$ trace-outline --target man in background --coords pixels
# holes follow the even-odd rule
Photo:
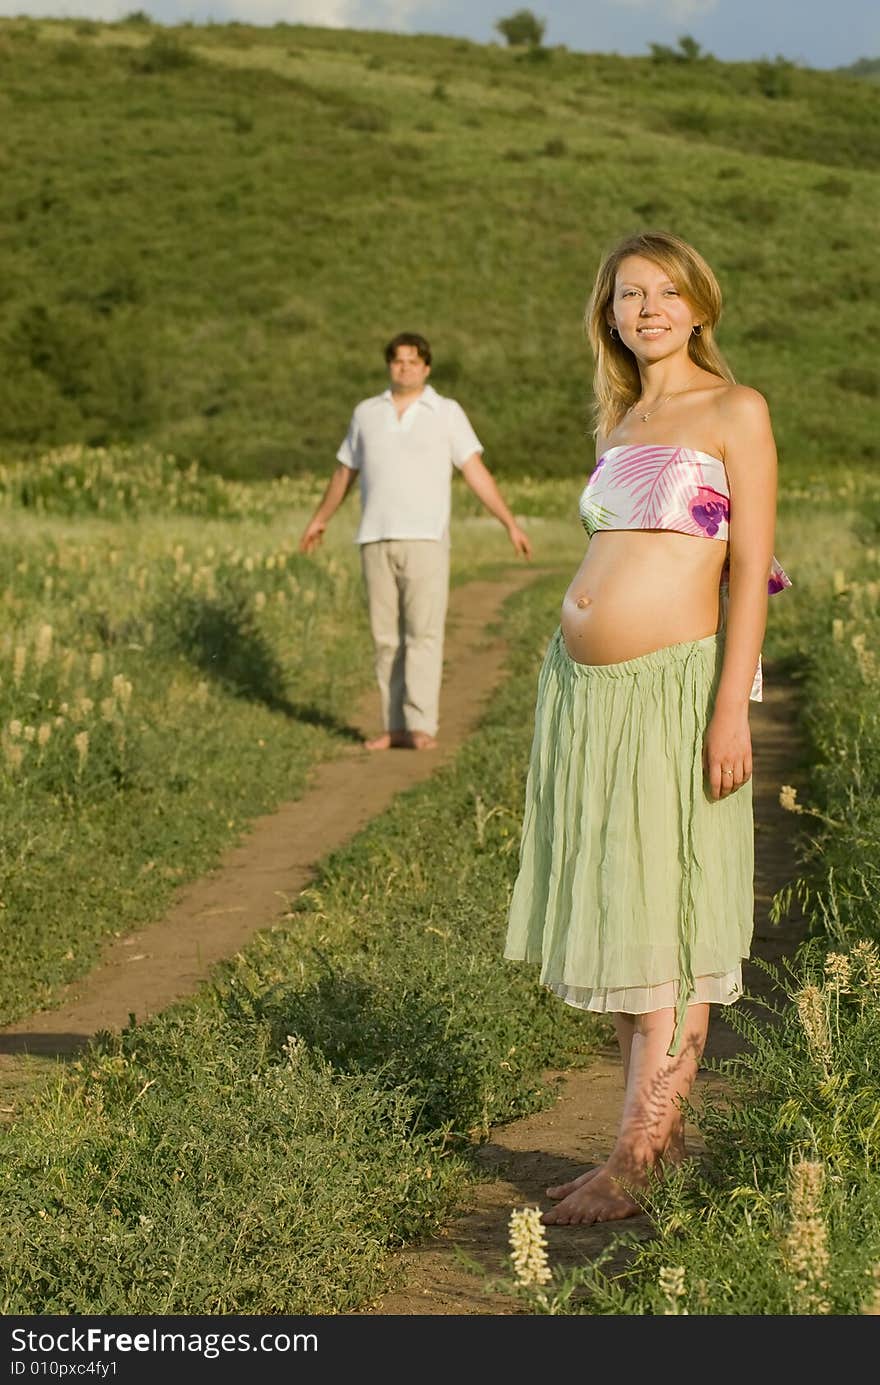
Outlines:
[[[320,543],[326,526],[359,475],[362,514],[356,538],[360,548],[380,695],[383,732],[365,743],[371,751],[400,747],[424,750],[436,748],[449,575],[449,532],[452,468],[456,468],[487,510],[504,525],[516,554],[532,558],[530,541],[514,520],[481,456],[483,449],[463,409],[455,400],[439,395],[428,382],[432,357],[428,342],[416,333],[400,333],[384,348],[390,388],[356,406],[330,482],[300,541],[300,552],[311,553]]]

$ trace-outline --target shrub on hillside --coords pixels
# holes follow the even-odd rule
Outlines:
[[[673,48],[666,45],[655,43],[649,43],[652,60],[656,63],[690,63],[711,58],[711,54],[702,50],[701,46],[691,35],[684,35],[679,38],[677,48]]]
[[[497,21],[494,27],[506,40],[509,46],[531,46],[536,47],[541,44],[546,27],[546,21],[537,17],[530,9],[520,9],[513,14]]]
[[[198,57],[192,49],[171,35],[161,33],[153,37],[143,50],[132,57],[131,64],[135,71],[145,74],[154,74],[179,70],[193,65],[199,61]]]

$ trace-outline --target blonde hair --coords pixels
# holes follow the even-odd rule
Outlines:
[[[696,365],[733,384],[734,376],[714,340],[714,331],[721,316],[722,300],[720,287],[712,270],[699,253],[683,239],[664,231],[644,231],[625,238],[606,255],[598,271],[586,310],[585,325],[595,360],[593,388],[595,432],[607,436],[617,425],[641,393],[641,381],[635,357],[619,338],[612,337],[606,313],[613,300],[617,270],[624,258],[637,255],[652,261],[665,271],[694,309],[702,324],[702,333],[691,336],[688,347],[690,357]]]

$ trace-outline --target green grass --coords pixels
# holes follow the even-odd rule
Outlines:
[[[8,134],[0,199],[11,234],[0,245],[0,444],[7,452],[69,443],[143,440],[232,475],[263,476],[329,469],[354,402],[384,385],[383,343],[400,328],[423,330],[436,346],[435,383],[467,406],[498,475],[571,475],[585,469],[590,366],[579,319],[599,257],[614,236],[645,224],[663,224],[695,241],[718,270],[728,303],[722,338],[738,375],[768,393],[788,465],[846,465],[878,455],[865,408],[878,389],[871,359],[877,326],[863,259],[877,220],[877,112],[872,83],[792,67],[768,92],[767,64],[692,63],[685,86],[679,65],[559,51],[537,65],[505,49],[458,41],[282,26],[213,25],[160,31],[140,25],[8,20],[0,23],[0,110]]]
[[[5,1313],[317,1313],[353,1311],[387,1283],[391,1249],[442,1224],[474,1176],[467,1153],[496,1123],[537,1108],[553,1096],[540,1078],[544,1068],[582,1062],[609,1031],[600,1020],[566,1011],[537,986],[531,971],[500,962],[506,905],[516,860],[522,767],[531,729],[517,709],[532,698],[537,659],[559,590],[549,578],[514,602],[508,620],[519,634],[507,686],[494,701],[480,734],[430,783],[400,797],[391,810],[327,862],[318,881],[283,923],[261,935],[192,1002],[100,1044],[38,1091],[4,1135],[0,1203],[7,1233],[0,1256],[0,1306]]]

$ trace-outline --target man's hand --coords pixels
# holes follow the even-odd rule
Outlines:
[[[299,545],[299,552],[309,554],[319,547],[322,540],[326,526],[326,521],[313,518],[308,525],[301,538]]]
[[[518,555],[530,560],[533,557],[531,545],[526,533],[513,522],[507,529],[508,536],[513,547]]]

